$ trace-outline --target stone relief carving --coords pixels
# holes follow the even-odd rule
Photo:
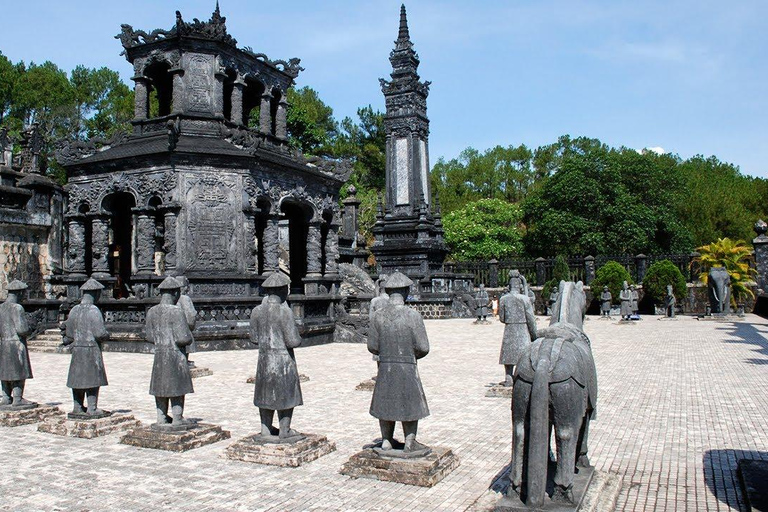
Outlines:
[[[235,207],[234,178],[228,177],[205,175],[188,180],[186,193],[187,207],[187,268],[220,271],[237,269],[239,265],[236,238],[236,228],[239,217]]]
[[[171,171],[166,171],[161,173],[135,175],[123,173],[113,174],[99,181],[92,181],[81,183],[70,183],[65,188],[68,195],[68,214],[76,214],[82,204],[86,204],[89,211],[94,212],[100,211],[103,199],[109,194],[115,192],[131,192],[136,199],[137,205],[147,204],[150,198],[154,196],[160,197],[164,203],[172,200],[177,183],[177,175]]]
[[[99,137],[94,137],[86,141],[82,141],[76,140],[72,141],[62,140],[56,142],[54,146],[56,159],[62,165],[69,165],[77,162],[96,153],[119,145],[123,143],[127,140],[128,134],[124,132],[116,132],[111,138],[107,139]]]

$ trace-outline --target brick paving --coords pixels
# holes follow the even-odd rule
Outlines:
[[[433,352],[419,364],[432,415],[420,423],[420,438],[424,443],[451,447],[461,459],[461,465],[432,489],[341,476],[337,471],[349,457],[378,435],[377,422],[367,414],[371,394],[353,388],[374,373],[375,366],[364,346],[341,344],[303,348],[297,351],[298,368],[312,379],[302,385],[306,405],[295,410],[294,426],[302,431],[327,435],[338,450],[300,468],[282,468],[231,461],[224,457],[226,445],[257,431],[258,411],[252,404],[252,386],[245,383],[256,367],[256,351],[195,353],[196,363],[212,368],[214,375],[195,380],[196,393],[187,397],[187,415],[218,424],[232,432],[232,439],[181,454],[142,449],[118,444],[118,435],[92,440],[60,437],[37,432],[34,426],[0,429],[0,510],[132,510],[311,511],[356,510],[464,511],[485,494],[494,478],[509,462],[511,437],[509,401],[484,397],[485,385],[501,379],[498,354],[503,325],[474,326],[471,320],[427,321]],[[593,342],[599,380],[599,419],[591,425],[591,460],[599,470],[616,472],[625,478],[617,510],[723,510],[745,508],[735,475],[737,457],[768,458],[768,322],[750,315],[745,323],[700,322],[687,317],[665,323],[650,317],[630,327],[590,318],[585,327]],[[106,353],[105,360],[111,385],[102,390],[101,405],[112,410],[129,410],[144,422],[154,421],[153,400],[147,393],[152,357],[147,355]],[[28,382],[27,397],[43,402],[61,402],[62,409],[70,407],[69,390],[64,386],[69,360],[68,355],[32,353],[32,364],[36,378]]]

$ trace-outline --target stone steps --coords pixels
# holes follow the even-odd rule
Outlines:
[[[71,349],[61,347],[62,338],[61,331],[56,328],[54,329],[48,329],[35,337],[27,340],[27,347],[30,352],[47,353],[69,353]]]

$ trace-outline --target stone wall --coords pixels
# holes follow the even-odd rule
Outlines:
[[[18,279],[24,282],[29,286],[28,297],[34,299],[42,299],[53,294],[49,280],[52,270],[49,265],[49,249],[47,239],[47,230],[35,227],[6,225],[0,224],[0,299],[4,300],[7,294],[7,286],[10,281]]]

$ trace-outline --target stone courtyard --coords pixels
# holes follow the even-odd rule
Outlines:
[[[377,422],[367,414],[371,393],[354,390],[357,384],[373,375],[376,368],[364,345],[334,344],[298,349],[298,369],[311,379],[302,385],[305,405],[296,410],[294,427],[304,432],[327,435],[338,450],[297,469],[242,463],[223,458],[228,444],[257,431],[258,411],[252,404],[253,387],[245,381],[255,371],[257,352],[230,351],[195,353],[196,363],[214,370],[213,376],[195,379],[195,394],[187,396],[187,415],[220,425],[232,433],[232,439],[179,454],[119,445],[117,435],[90,440],[60,437],[37,432],[35,425],[0,430],[0,510],[317,510],[420,510],[453,511],[481,509],[491,499],[488,488],[510,460],[510,401],[484,397],[486,384],[500,381],[503,372],[497,363],[503,325],[496,320],[490,325],[473,326],[471,320],[426,321],[433,352],[418,364],[432,415],[420,424],[420,440],[426,444],[451,447],[460,458],[460,466],[431,489],[343,476],[337,471],[350,456],[378,436]],[[737,457],[768,459],[768,321],[749,314],[744,322],[732,323],[707,322],[688,317],[662,322],[651,316],[630,326],[591,317],[584,326],[592,341],[599,381],[598,418],[592,425],[590,456],[598,470],[616,473],[624,479],[616,510],[744,510],[735,470]],[[101,405],[110,410],[131,410],[142,422],[151,423],[155,415],[153,400],[147,393],[153,357],[141,354],[104,353],[110,385],[102,390]],[[71,408],[69,389],[64,386],[69,360],[67,355],[31,353],[35,379],[28,382],[26,395],[31,399]]]

